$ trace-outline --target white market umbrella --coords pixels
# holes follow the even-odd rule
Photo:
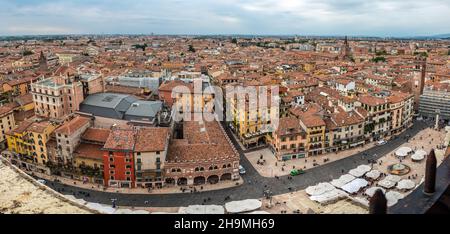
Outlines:
[[[401,179],[401,177],[397,175],[389,175],[384,178],[387,180],[389,180],[396,183],[400,181]]]
[[[315,201],[321,204],[326,204],[337,201],[344,198],[348,197],[348,194],[341,190],[337,189],[333,189],[333,190],[326,192],[320,195],[314,196],[309,196],[310,200]]]
[[[395,152],[396,156],[403,157],[405,157],[413,150],[409,147],[402,147],[400,148]]]
[[[398,201],[399,200],[404,198],[404,195],[398,192],[394,191],[390,191],[386,193],[387,204],[389,207],[395,205]]]
[[[359,192],[360,190],[368,185],[368,182],[364,179],[358,178],[348,183],[341,188],[348,193],[353,194]]]
[[[380,171],[376,170],[371,170],[370,172],[366,173],[365,177],[366,175],[366,177],[371,179],[376,180],[380,177],[381,173]]]
[[[361,177],[365,175],[365,174],[371,170],[371,167],[367,165],[361,165],[349,171],[349,175],[350,174],[356,177]]]
[[[354,180],[355,178],[354,176],[349,174],[344,174],[346,175],[342,175],[340,178],[332,180],[330,183],[334,186],[338,188],[340,188],[346,184]]]
[[[367,190],[363,193],[370,197],[372,197],[376,191],[380,189],[385,195],[386,190],[384,188],[378,187],[374,186],[376,187],[371,187],[367,189],[365,189]]]
[[[415,182],[411,180],[406,179],[404,180],[399,181],[396,187],[397,189],[404,190],[402,189],[406,190],[410,190],[414,188],[415,186]]]
[[[248,199],[246,200],[229,202],[225,204],[225,208],[228,213],[237,213],[248,212],[256,210],[262,207],[262,202],[256,199]]]
[[[427,154],[427,152],[423,150],[419,150],[417,151],[416,151],[414,155],[411,156],[411,159],[414,161],[420,161],[424,159]]]
[[[396,184],[395,182],[385,179],[383,180],[379,182],[378,181],[378,185],[384,188],[388,189],[393,188]]]
[[[331,184],[329,183],[324,182],[326,183],[320,183],[314,186],[309,186],[305,191],[308,195],[313,196],[315,196],[320,195],[324,193],[332,190],[336,188]]]

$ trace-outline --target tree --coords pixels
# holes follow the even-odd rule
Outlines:
[[[236,38],[232,38],[231,42],[235,44],[237,44],[237,39]]]
[[[381,50],[383,51],[377,51],[376,54],[377,56],[386,55],[387,55],[387,54],[386,50]]]
[[[197,52],[196,51],[195,48],[191,45],[189,45],[189,47],[188,51],[192,52],[193,53]]]
[[[24,56],[28,56],[33,54],[35,53],[29,50],[24,50],[26,51],[23,51],[22,55]]]
[[[386,61],[385,57],[379,56],[374,58],[373,57],[372,62],[373,62],[377,63],[381,61],[382,62],[386,62]]]

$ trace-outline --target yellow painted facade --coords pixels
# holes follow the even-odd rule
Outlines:
[[[43,121],[41,122],[24,122],[16,129],[7,135],[8,150],[18,154],[24,155],[28,156],[32,158],[34,163],[42,165],[46,164],[48,161],[47,148],[46,143],[49,141],[51,133],[56,129],[57,125],[51,123],[47,121]]]

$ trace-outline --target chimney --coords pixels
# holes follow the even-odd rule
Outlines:
[[[425,177],[424,188],[423,192],[427,195],[431,195],[434,194],[435,190],[436,178],[436,171],[437,163],[435,153],[433,148],[428,156],[427,155],[426,166]]]
[[[387,214],[387,201],[385,196],[381,189],[377,189],[374,194],[371,198],[369,202],[369,214]]]

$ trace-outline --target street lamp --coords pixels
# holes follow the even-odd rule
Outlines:
[[[117,199],[113,198],[111,199],[112,203],[112,208],[116,208],[116,203]]]

